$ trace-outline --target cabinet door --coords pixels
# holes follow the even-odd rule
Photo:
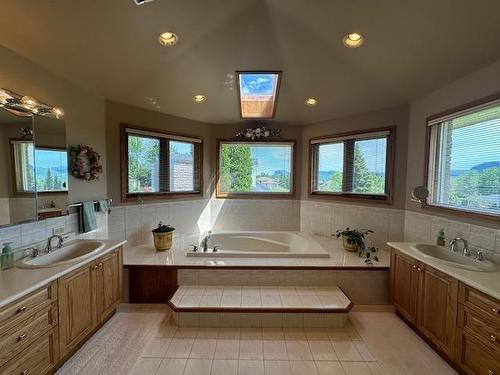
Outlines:
[[[92,331],[96,325],[95,290],[94,264],[92,264],[78,269],[67,275],[59,278],[59,328],[60,350],[61,358],[66,354]]]
[[[120,271],[120,265],[119,252],[115,251],[97,260],[96,281],[96,296],[98,321],[105,319],[115,308],[120,299],[120,279],[119,275]]]
[[[393,249],[391,269],[391,286],[392,302],[397,311],[409,321],[416,324],[417,293],[418,281],[417,262],[413,259],[402,254]]]
[[[458,293],[458,281],[455,279],[431,267],[423,265],[419,267],[419,288],[417,326],[421,333],[452,359],[453,355]]]

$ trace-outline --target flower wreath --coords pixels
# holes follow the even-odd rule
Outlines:
[[[258,127],[244,129],[237,133],[236,138],[240,140],[252,140],[252,141],[260,139],[273,139],[281,137],[281,129],[273,128],[268,128],[264,126],[256,126]]]
[[[89,146],[81,145],[76,146],[72,146],[70,151],[71,161],[71,173],[75,178],[82,179],[88,181],[94,180],[99,178],[99,176],[102,172],[102,166],[100,162],[100,155]]]

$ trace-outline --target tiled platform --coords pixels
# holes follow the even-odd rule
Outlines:
[[[203,327],[343,327],[352,304],[348,297],[337,287],[297,287],[275,286],[180,286],[169,302],[170,306],[175,313],[174,318],[178,326]]]

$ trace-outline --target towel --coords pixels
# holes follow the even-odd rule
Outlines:
[[[108,212],[109,208],[108,201],[107,199],[103,199],[98,201],[98,208],[99,212]]]
[[[97,229],[95,206],[94,201],[87,201],[82,203],[80,210],[80,221],[79,225],[81,233],[86,233]]]

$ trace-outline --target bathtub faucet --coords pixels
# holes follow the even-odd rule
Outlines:
[[[202,240],[200,244],[200,246],[203,250],[203,252],[207,252],[208,248],[208,243],[210,239],[211,235],[212,232],[210,231],[209,230]]]

